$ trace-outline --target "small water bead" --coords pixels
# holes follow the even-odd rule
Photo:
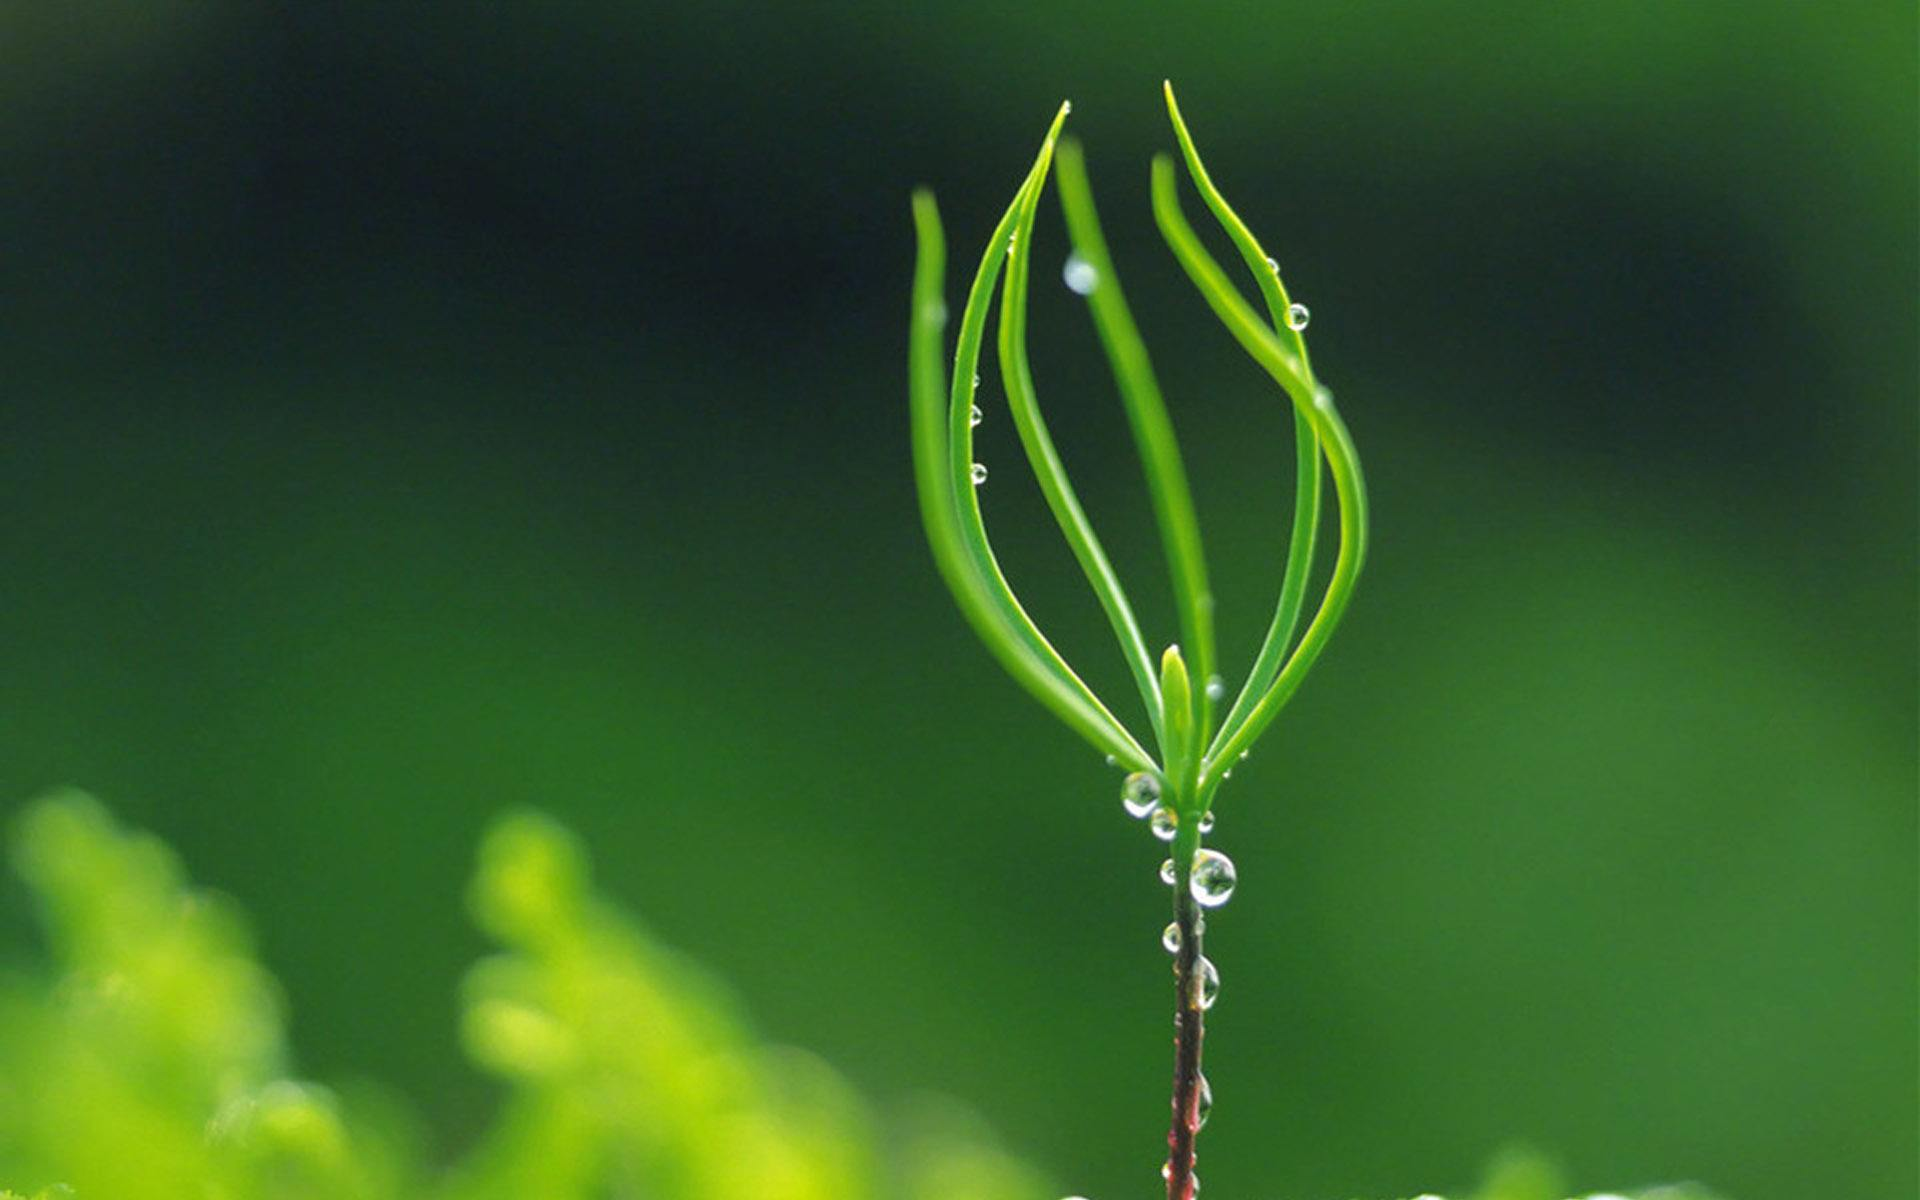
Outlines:
[[[1196,1107],[1196,1129],[1204,1128],[1210,1116],[1213,1106],[1213,1098],[1210,1082],[1203,1074],[1199,1079],[1198,1097]]]
[[[1212,849],[1202,849],[1195,857],[1189,883],[1189,890],[1196,902],[1207,908],[1216,908],[1226,903],[1231,897],[1237,882],[1236,871],[1233,862],[1225,855]]]
[[[1310,319],[1310,312],[1306,305],[1297,302],[1289,305],[1286,316],[1286,323],[1289,329],[1297,332],[1305,330],[1308,326]]]
[[[1105,765],[1109,767],[1113,767],[1118,765],[1118,760],[1116,755],[1109,753],[1104,758]]]
[[[1193,977],[1191,998],[1194,1005],[1203,1012],[1211,1009],[1216,1002],[1220,986],[1219,972],[1210,959],[1203,956],[1200,961]]]
[[[1265,261],[1270,272],[1276,275],[1279,274],[1280,268],[1276,258],[1268,256]]]
[[[976,390],[980,387],[981,381],[981,376],[977,373],[972,376],[972,388]]]
[[[1314,402],[1317,407],[1323,410],[1332,410],[1334,402],[1332,393],[1326,387],[1316,385],[1314,393]]]
[[[1069,255],[1064,264],[1062,273],[1064,282],[1069,289],[1082,296],[1091,294],[1099,284],[1099,270],[1076,253]]]
[[[1203,835],[1211,833],[1215,825],[1215,816],[1210,809],[1201,818],[1198,826],[1199,832]]]
[[[1163,806],[1155,809],[1151,814],[1149,823],[1151,831],[1156,838],[1164,842],[1171,842],[1177,834],[1178,824],[1178,816],[1174,811]]]
[[[1175,865],[1171,858],[1166,858],[1159,868],[1159,877],[1162,882],[1170,886],[1174,885],[1177,880]]]
[[[1121,793],[1123,806],[1128,815],[1135,819],[1146,819],[1159,808],[1162,794],[1161,784],[1155,776],[1147,772],[1135,772],[1128,775],[1123,782]]]
[[[1183,934],[1177,922],[1170,922],[1163,931],[1161,942],[1163,947],[1169,954],[1178,955],[1183,942]]]
[[[1223,678],[1217,674],[1210,677],[1205,686],[1205,695],[1208,700],[1216,702],[1222,699],[1227,691]]]
[[[984,464],[975,462],[971,467],[970,476],[972,483],[976,486],[984,485],[988,477],[988,469]]]
[[[977,427],[982,423],[984,416],[982,409],[977,405],[970,406],[969,423],[971,427]]]

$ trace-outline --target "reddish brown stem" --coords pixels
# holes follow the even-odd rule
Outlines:
[[[1200,1107],[1203,1084],[1201,1056],[1204,1033],[1204,1013],[1198,992],[1204,923],[1189,887],[1193,857],[1198,838],[1179,837],[1175,849],[1174,921],[1180,936],[1175,958],[1176,998],[1176,1030],[1170,1130],[1168,1136],[1169,1155],[1165,1169],[1168,1200],[1192,1200],[1198,1184],[1195,1178],[1196,1141],[1201,1121]]]

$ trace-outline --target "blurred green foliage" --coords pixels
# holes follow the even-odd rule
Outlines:
[[[412,1195],[457,1200],[638,1196],[691,1200],[854,1200],[866,1196],[929,1200],[1031,1200],[1046,1194],[1035,1173],[996,1149],[962,1113],[934,1102],[878,1119],[832,1070],[812,1056],[759,1044],[733,1012],[730,997],[692,964],[663,950],[592,894],[579,845],[543,817],[504,818],[486,839],[470,899],[475,918],[506,950],[476,966],[467,981],[464,1028],[471,1058],[507,1085],[496,1126],[443,1182],[431,1182],[411,1125],[394,1099],[371,1089],[332,1090],[289,1078],[280,993],[255,960],[243,923],[227,901],[187,886],[174,855],[154,837],[122,832],[92,800],[72,794],[39,802],[21,820],[13,859],[41,905],[53,953],[53,968],[0,986],[0,1176],[71,1187],[78,1196],[138,1200],[365,1200]]]

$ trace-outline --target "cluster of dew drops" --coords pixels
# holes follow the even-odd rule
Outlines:
[[[1098,268],[1075,251],[1065,261],[1062,271],[1063,282],[1073,292],[1082,296],[1090,296],[1101,282]],[[1297,334],[1308,327],[1311,313],[1306,305],[1295,302],[1289,304],[1285,317],[1285,325]],[[988,470],[984,464],[974,462],[970,472],[971,482],[977,487],[987,482]],[[978,405],[971,407],[970,424],[977,427],[982,419],[982,413]],[[1277,278],[1280,266],[1274,258],[1268,257],[1265,262],[1270,272]],[[1017,234],[1009,236],[1009,251],[1013,248]],[[973,378],[973,387],[977,390],[980,381],[977,375]]]

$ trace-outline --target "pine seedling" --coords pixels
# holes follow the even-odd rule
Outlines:
[[[912,198],[918,248],[912,298],[910,366],[913,459],[923,521],[937,567],[971,626],[1011,675],[1069,727],[1127,771],[1122,805],[1172,846],[1160,876],[1172,889],[1173,918],[1162,938],[1174,961],[1177,1030],[1165,1177],[1168,1200],[1193,1200],[1195,1143],[1212,1103],[1201,1061],[1205,1014],[1218,992],[1219,973],[1203,951],[1204,911],[1226,903],[1237,878],[1230,858],[1202,845],[1220,786],[1297,691],[1345,612],[1364,559],[1367,533],[1366,496],[1356,451],[1329,392],[1314,377],[1304,336],[1308,311],[1289,297],[1275,262],[1214,187],[1167,84],[1164,95],[1182,158],[1195,187],[1250,271],[1267,313],[1263,319],[1204,247],[1179,207],[1175,164],[1164,154],[1152,163],[1152,209],[1165,242],[1219,320],[1291,401],[1296,443],[1296,498],[1286,566],[1270,627],[1231,705],[1216,662],[1212,599],[1198,521],[1168,412],[1103,238],[1080,148],[1058,135],[1071,106],[1063,103],[1030,170],[987,243],[961,314],[950,376],[945,367],[944,233],[932,195],[923,189]],[[1140,458],[1171,577],[1180,639],[1154,660],[1124,589],[1076,496],[1040,410],[1027,355],[1026,321],[1035,216],[1045,180],[1057,156],[1057,187],[1073,250],[1063,273],[1067,286],[1084,297],[1110,365]],[[987,473],[972,455],[979,357],[996,282],[1001,286],[995,348],[1011,415],[1042,494],[1108,619],[1149,717],[1148,739],[1138,738],[1071,668],[1030,618],[996,562],[977,495]],[[1340,539],[1325,590],[1298,640],[1321,516],[1323,474],[1332,477]]]

